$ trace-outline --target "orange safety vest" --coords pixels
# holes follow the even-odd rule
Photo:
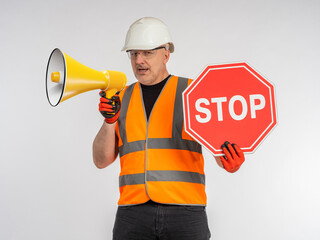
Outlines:
[[[121,172],[119,177],[120,197],[118,205],[129,205],[140,204],[152,200],[159,203],[170,204],[197,205],[206,205],[205,181],[204,168],[204,161],[200,145],[184,131],[183,111],[182,102],[182,93],[192,80],[173,76],[166,83],[154,105],[149,117],[149,121],[146,120],[141,88],[138,82],[129,86],[120,94],[121,104],[121,110],[116,129],[120,156]]]

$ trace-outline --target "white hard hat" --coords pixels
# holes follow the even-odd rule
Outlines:
[[[174,51],[174,46],[167,26],[160,20],[156,18],[150,17],[145,17],[138,20],[131,25],[127,33],[126,38],[125,44],[122,51],[135,50],[148,50],[153,49],[165,44],[169,43],[169,49],[171,53]]]

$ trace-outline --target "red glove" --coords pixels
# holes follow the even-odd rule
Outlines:
[[[220,156],[220,159],[226,171],[233,173],[237,171],[240,167],[244,161],[245,159],[243,151],[235,144],[230,144],[230,143],[226,141],[221,147],[225,155],[226,156]]]
[[[117,92],[114,96],[110,98],[106,98],[106,93],[103,91],[102,91],[98,94],[101,96],[100,100],[99,109],[100,113],[105,117],[105,121],[109,124],[111,124],[117,121],[119,116],[120,112],[121,105],[119,97],[119,92]]]

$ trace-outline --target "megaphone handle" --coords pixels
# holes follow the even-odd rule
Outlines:
[[[100,94],[101,97],[105,97],[106,98],[112,100],[112,97],[117,93],[117,89],[109,89],[111,90],[104,91],[103,90]],[[115,102],[113,100],[111,104],[114,106],[115,106]],[[113,115],[116,113],[107,113]]]
[[[117,90],[118,89],[112,89],[105,91],[106,95],[106,98],[110,99],[116,94]]]

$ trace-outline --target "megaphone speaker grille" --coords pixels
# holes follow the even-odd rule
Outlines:
[[[46,77],[46,92],[49,103],[53,106],[57,106],[61,100],[64,92],[66,80],[66,65],[65,58],[61,50],[57,48],[52,51],[52,52],[49,58],[47,66]],[[56,79],[52,80],[52,79],[52,75],[54,75]]]

